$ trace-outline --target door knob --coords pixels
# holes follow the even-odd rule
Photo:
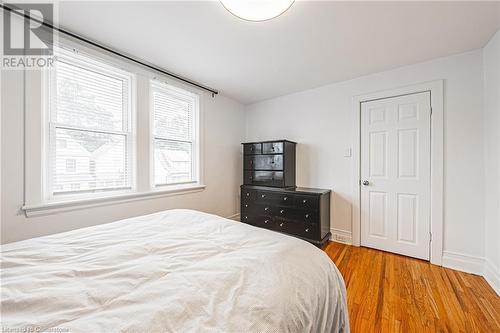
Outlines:
[[[369,185],[369,181],[365,180],[361,183],[365,186]]]

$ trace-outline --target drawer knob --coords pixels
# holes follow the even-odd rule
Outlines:
[[[264,223],[267,224],[268,224],[269,220],[265,220]]]
[[[305,214],[305,218],[309,218],[309,214]]]
[[[304,204],[307,203],[307,199],[304,199],[303,202]]]
[[[279,213],[284,214],[284,210],[283,209],[279,211],[281,212]]]
[[[309,232],[309,228],[307,228],[306,227],[305,232]]]
[[[264,198],[267,196],[264,194],[262,194],[261,197]]]
[[[288,201],[286,200],[289,198],[285,197],[283,199],[284,201]]]
[[[283,222],[278,225],[281,227],[283,227],[284,223]]]
[[[249,196],[249,193],[247,191],[246,196]],[[250,178],[251,180],[251,177]]]
[[[245,207],[248,207],[248,204],[245,204]]]
[[[269,207],[265,207],[264,210],[267,211],[269,210]]]
[[[244,216],[244,219],[247,220],[248,218],[248,216]]]

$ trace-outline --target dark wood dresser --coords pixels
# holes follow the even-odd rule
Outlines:
[[[295,187],[295,153],[296,143],[286,140],[278,140],[274,141],[243,143],[244,162],[244,183],[241,187],[241,221],[256,226],[288,234],[309,241],[317,246],[321,246],[330,238],[330,190]]]
[[[293,188],[283,189],[257,186],[241,185],[241,221],[252,225],[277,231],[292,235],[306,240],[318,246],[320,246],[330,238],[330,190],[315,189],[307,188]]]
[[[295,159],[296,143],[286,140],[280,140],[278,141],[272,141],[245,143],[243,145],[244,159],[243,163],[244,173],[244,185],[254,185],[278,187],[295,187]]]

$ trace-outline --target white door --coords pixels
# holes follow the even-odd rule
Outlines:
[[[430,99],[430,92],[412,94],[361,103],[361,245],[417,258],[429,260],[430,232],[430,118],[431,114]]]

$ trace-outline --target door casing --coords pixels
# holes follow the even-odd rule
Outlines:
[[[361,230],[360,212],[361,206],[361,187],[360,183],[361,159],[360,155],[361,151],[361,103],[376,100],[424,92],[430,92],[431,98],[431,160],[430,185],[431,189],[430,208],[430,229],[431,233],[430,252],[430,263],[442,266],[443,237],[443,207],[444,173],[443,163],[444,155],[444,142],[443,138],[444,118],[444,110],[443,97],[444,83],[443,79],[419,84],[377,92],[354,96],[352,105],[354,118],[353,141],[353,173],[352,224],[352,242],[354,246],[360,246]]]

